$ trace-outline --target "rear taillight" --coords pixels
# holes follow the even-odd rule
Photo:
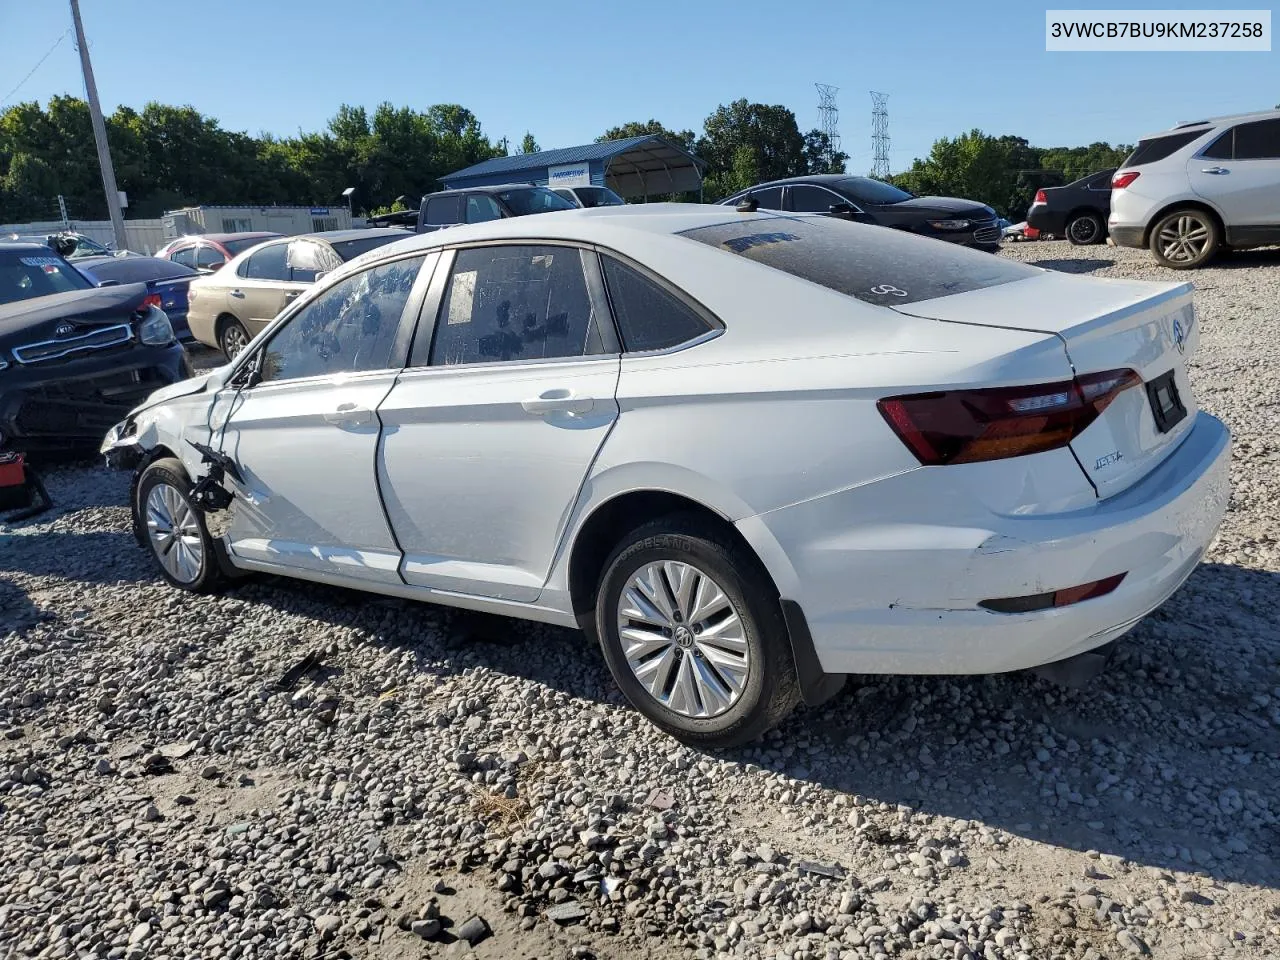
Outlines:
[[[162,305],[162,299],[160,295],[156,294],[148,294],[142,302],[142,308],[153,307],[159,309]]]
[[[1039,204],[1047,203],[1047,195],[1045,190],[1041,189],[1036,192],[1033,202]]]
[[[1116,175],[1113,179],[1111,185],[1113,190],[1123,189],[1130,185],[1140,176],[1140,172],[1134,171],[1127,171]]]
[[[1036,453],[1066,446],[1095,420],[1119,393],[1142,382],[1138,374],[1128,368],[1087,375],[1056,383],[1027,386],[944,391],[887,398],[878,402],[879,410],[896,434],[924,465],[958,464],[994,460]]]

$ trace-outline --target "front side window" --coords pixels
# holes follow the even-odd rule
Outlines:
[[[1241,124],[1235,127],[1234,160],[1271,159],[1280,159],[1280,118]]]
[[[436,225],[461,223],[462,213],[462,198],[460,194],[448,194],[430,197],[427,202],[426,223]]]
[[[791,188],[791,209],[797,212],[829,213],[832,206],[841,202],[848,203],[846,200],[823,188],[810,185],[796,185]]]
[[[189,267],[195,268],[196,264],[196,248],[189,246],[180,249],[172,253],[169,257],[172,261]]]
[[[467,197],[465,215],[466,223],[477,223],[500,219],[502,215],[499,207],[492,197],[484,194],[472,194]]]
[[[503,245],[458,250],[439,313],[428,362],[434,366],[576,357],[600,352],[602,348],[583,269],[581,252],[575,248],[543,245]],[[416,346],[413,365],[420,365],[423,359]]]
[[[692,340],[710,331],[712,327],[694,310],[656,283],[614,258],[604,254],[602,265],[611,304],[625,351],[634,352],[667,349]]]
[[[782,210],[782,187],[770,187],[749,191],[748,196],[756,200],[759,209]]]
[[[262,381],[275,381],[385,369],[390,365],[393,346],[414,281],[425,257],[417,257],[385,264],[347,277],[327,290],[289,319],[265,346],[260,371]]]
[[[283,281],[288,280],[287,251],[287,243],[277,243],[260,249],[250,255],[244,265],[242,275],[248,279]]]

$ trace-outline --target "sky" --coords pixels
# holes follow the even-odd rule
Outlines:
[[[1074,146],[1099,141],[1132,143],[1139,135],[1208,116],[1270,108],[1280,102],[1280,53],[1046,53],[1044,4],[1021,0],[790,0],[786,4],[759,0],[648,0],[644,3],[393,0],[225,0],[180,3],[173,0],[80,0],[100,97],[107,113],[120,103],[139,108],[150,100],[193,106],[231,130],[282,135],[323,129],[340,103],[426,107],[452,101],[473,110],[488,136],[518,142],[530,130],[542,148],[582,145],[624,121],[657,119],[670,128],[698,130],[716,106],[739,98],[786,105],[796,113],[802,132],[819,125],[815,81],[838,86],[839,129],[851,172],[864,173],[872,166],[870,90],[888,93],[891,170],[897,172],[928,152],[935,139],[972,130],[1023,136],[1036,146]],[[66,0],[0,0],[0,105],[84,92]],[[1183,4],[1132,0],[1093,8],[1240,9],[1250,0]]]

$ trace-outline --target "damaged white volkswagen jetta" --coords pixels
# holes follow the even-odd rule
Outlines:
[[[662,729],[691,744],[740,744],[779,723],[798,702],[828,698],[848,673],[981,673],[1088,664],[1185,581],[1218,527],[1228,498],[1229,435],[1220,421],[1196,408],[1185,365],[1198,340],[1190,286],[1065,276],[908,234],[818,216],[769,214],[695,205],[651,205],[556,213],[461,227],[384,246],[333,272],[282,313],[232,364],[156,393],[103,442],[109,462],[137,470],[132,500],[137,536],[174,586],[206,591],[241,571],[258,571],[570,626],[594,634],[626,698]]]

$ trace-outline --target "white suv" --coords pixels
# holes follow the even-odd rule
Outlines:
[[[1117,246],[1149,247],[1160,264],[1177,270],[1202,266],[1223,247],[1237,249],[1280,243],[1280,109],[1179,125],[1172,130],[1142,138],[1113,178],[1109,232]]]

